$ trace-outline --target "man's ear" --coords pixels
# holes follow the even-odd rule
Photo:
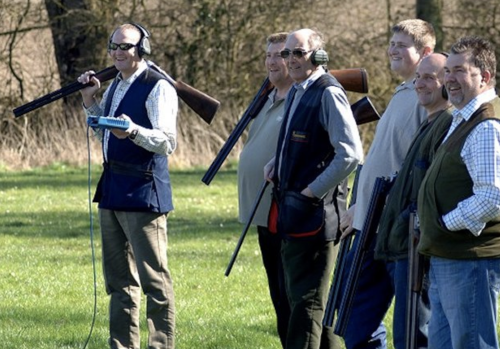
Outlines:
[[[433,53],[433,49],[432,48],[428,46],[424,46],[423,49],[422,54],[422,58],[427,56]]]
[[[491,80],[491,72],[487,71],[489,70],[485,70],[481,72],[481,85],[484,81],[485,85],[489,85]]]

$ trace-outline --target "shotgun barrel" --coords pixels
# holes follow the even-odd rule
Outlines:
[[[175,88],[180,99],[184,101],[190,108],[206,122],[210,124],[220,105],[219,101],[181,81],[176,81],[165,72],[152,62],[148,60],[148,65],[163,75],[168,82]],[[93,84],[94,83],[82,84],[76,81],[58,90],[41,97],[23,105],[13,110],[15,117],[19,117],[29,112],[51,103],[57,100],[67,96]],[[100,82],[105,82],[116,77],[118,71],[115,66],[111,66],[96,73],[95,76]]]
[[[380,219],[381,213],[384,207],[386,198],[393,182],[393,178],[376,177],[375,182],[370,200],[367,215],[362,230],[358,232],[357,241],[353,242],[354,255],[338,310],[337,315],[337,320],[333,332],[339,336],[344,337],[351,313],[355,295],[357,291],[357,287],[362,265],[366,254],[369,250],[372,242],[375,237],[376,232]]]
[[[408,294],[407,301],[406,324],[406,349],[415,349],[418,347],[417,338],[417,330],[419,325],[418,321],[419,313],[418,303],[419,304],[422,287],[424,272],[424,257],[418,253],[417,248],[420,236],[419,231],[418,217],[415,212],[411,212],[409,222],[409,252],[408,275]]]
[[[270,92],[272,91],[273,87],[268,78],[266,78],[258,92],[252,101],[252,102],[236,125],[203,177],[202,182],[209,185],[238,140],[252,119],[256,117],[264,105]]]
[[[249,217],[241,234],[236,247],[232,255],[229,263],[226,269],[225,274],[226,278],[229,275],[235,262],[244,240],[249,229],[258,207],[265,191],[270,182],[264,180],[261,186],[261,188],[255,200]]]
[[[329,327],[333,326],[335,311],[341,296],[341,283],[346,265],[347,255],[351,247],[352,239],[352,234],[350,234],[342,240],[341,239],[339,250],[337,257],[331,286],[323,320],[323,325]],[[363,164],[359,164],[357,167],[353,184],[353,188],[351,192],[351,197],[349,205],[350,207],[354,205],[356,201],[358,183]]]
[[[69,95],[78,91],[88,86],[94,85],[93,83],[83,84],[77,81],[76,81],[57,90],[53,92],[43,96],[23,105],[14,109],[13,112],[15,117],[19,117],[27,113],[37,109]],[[110,80],[114,78],[118,72],[114,66],[111,66],[100,71],[95,74],[96,78],[103,82]]]
[[[233,148],[252,119],[256,117],[265,103],[270,92],[274,88],[267,77],[248,108],[240,119],[224,144],[202,178],[202,182],[209,185]],[[340,70],[330,70],[330,73],[335,76],[341,85],[347,90],[355,92],[368,92],[368,80],[366,70],[362,68],[349,68]],[[351,106],[356,121],[358,125],[377,120],[381,117],[380,116],[367,96],[365,96]]]

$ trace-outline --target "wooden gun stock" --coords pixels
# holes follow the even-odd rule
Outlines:
[[[167,74],[152,62],[148,61],[149,65],[163,75],[170,84],[175,88],[180,99],[184,101],[190,108],[206,122],[210,124],[215,114],[219,107],[220,102],[204,93],[185,83],[180,81],[176,81]],[[82,84],[78,82],[74,82],[56,91],[41,97],[33,101],[19,107],[13,110],[16,117],[18,117],[80,90],[88,86],[92,85],[92,83],[86,84]],[[119,73],[115,66],[111,66],[96,73],[95,76],[100,82],[105,82],[114,78]]]
[[[378,121],[380,118],[380,116],[370,100],[369,97],[366,96],[351,105],[351,109],[355,118],[357,125],[360,125],[374,121]]]
[[[199,116],[207,123],[210,125],[220,105],[219,101],[187,84],[179,80],[176,81],[157,65],[151,61],[148,61],[148,65],[163,75],[166,79],[176,90],[178,96],[187,105]]]
[[[368,79],[366,70],[363,68],[347,68],[349,69],[333,70],[328,71],[337,79],[337,81],[341,84],[345,90],[353,92],[364,93],[368,93]]]
[[[251,120],[257,116],[267,99],[267,97],[274,87],[267,77],[252,102],[236,125],[221,149],[203,177],[202,182],[209,185],[216,174]],[[348,68],[350,69],[332,70],[329,71],[346,90],[354,92],[368,92],[368,80],[366,70],[362,68]],[[378,119],[374,118],[378,114],[371,103],[368,98],[364,98],[353,105],[356,105],[356,111],[352,111],[359,126],[358,116],[363,123]],[[368,109],[371,105],[372,110]]]

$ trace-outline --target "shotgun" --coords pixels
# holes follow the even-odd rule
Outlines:
[[[362,230],[359,232],[358,243],[351,248],[355,248],[353,260],[346,282],[342,298],[338,309],[337,318],[334,329],[334,333],[342,337],[344,337],[351,312],[358,281],[364,259],[371,246],[373,240],[376,236],[376,232],[380,219],[381,213],[384,207],[386,198],[394,178],[377,177],[373,189],[368,208],[368,210]]]
[[[19,117],[27,113],[37,109],[69,95],[78,91],[88,86],[92,86],[92,83],[86,84],[82,84],[76,81],[57,90],[16,108],[13,110],[15,117]],[[95,77],[102,82],[104,82],[112,79],[117,76],[117,71],[115,67],[111,66],[100,71],[95,74]]]
[[[418,310],[418,304],[419,304],[424,272],[424,257],[418,253],[417,248],[420,235],[419,228],[418,217],[415,212],[410,213],[409,226],[409,251],[408,274],[408,293],[407,302],[406,325],[406,349],[417,349],[417,344]]]
[[[202,182],[209,185],[214,177],[252,119],[256,117],[266,102],[269,94],[274,88],[267,76],[261,87],[249,106],[229,136],[203,177]],[[339,82],[345,89],[353,92],[368,93],[368,80],[366,70],[362,68],[350,68],[341,70],[331,70],[329,71]],[[360,100],[351,106],[355,119],[358,125],[377,120],[381,117],[380,116],[367,96]]]
[[[208,186],[233,148],[251,120],[255,118],[264,105],[270,92],[272,91],[273,87],[268,78],[266,77],[261,87],[242,117],[238,122],[207,171],[201,181]]]
[[[348,68],[346,69],[334,70],[329,70],[329,73],[335,77],[345,90],[353,92],[368,94],[368,79],[366,70],[363,68]]]
[[[341,282],[346,263],[346,257],[351,245],[353,234],[350,234],[342,240],[341,239],[339,250],[337,257],[331,286],[323,320],[323,325],[327,327],[332,327],[336,308],[340,298],[341,292]],[[361,170],[363,165],[359,164],[357,167],[353,184],[349,206],[353,206],[356,201],[358,183]]]
[[[262,184],[261,188],[254,202],[250,215],[244,228],[240,236],[239,240],[235,249],[232,255],[229,263],[226,269],[225,274],[226,277],[229,276],[240,249],[242,245],[246,235],[251,225],[251,223],[254,217],[261,200],[266,189],[270,182],[264,180]]]
[[[206,122],[210,124],[220,104],[220,102],[204,93],[181,81],[176,81],[152,62],[148,60],[148,65],[162,74],[165,78],[176,90],[179,97],[198,115]],[[76,81],[58,90],[41,97],[14,109],[13,111],[16,118],[25,114],[69,95],[91,85],[92,83],[86,84],[82,84]],[[115,66],[111,66],[96,73],[95,76],[100,82],[106,82],[116,77],[118,71]]]
[[[368,96],[365,96],[350,106],[353,113],[354,118],[356,121],[357,125],[363,125],[363,124],[379,120],[380,116]]]

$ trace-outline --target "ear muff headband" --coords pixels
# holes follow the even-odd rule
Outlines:
[[[137,23],[129,23],[131,24],[137,28],[141,33],[141,38],[139,42],[138,47],[139,56],[141,57],[144,55],[150,55],[151,53],[151,48],[149,40],[150,32],[144,28],[144,27]]]
[[[137,45],[139,57],[141,57],[144,55],[150,55],[151,53],[151,48],[149,38],[150,34],[149,31],[139,24],[137,23],[128,23],[138,29],[140,31],[141,37],[139,42]],[[116,31],[114,31],[111,35],[109,39],[110,44],[113,36]]]

